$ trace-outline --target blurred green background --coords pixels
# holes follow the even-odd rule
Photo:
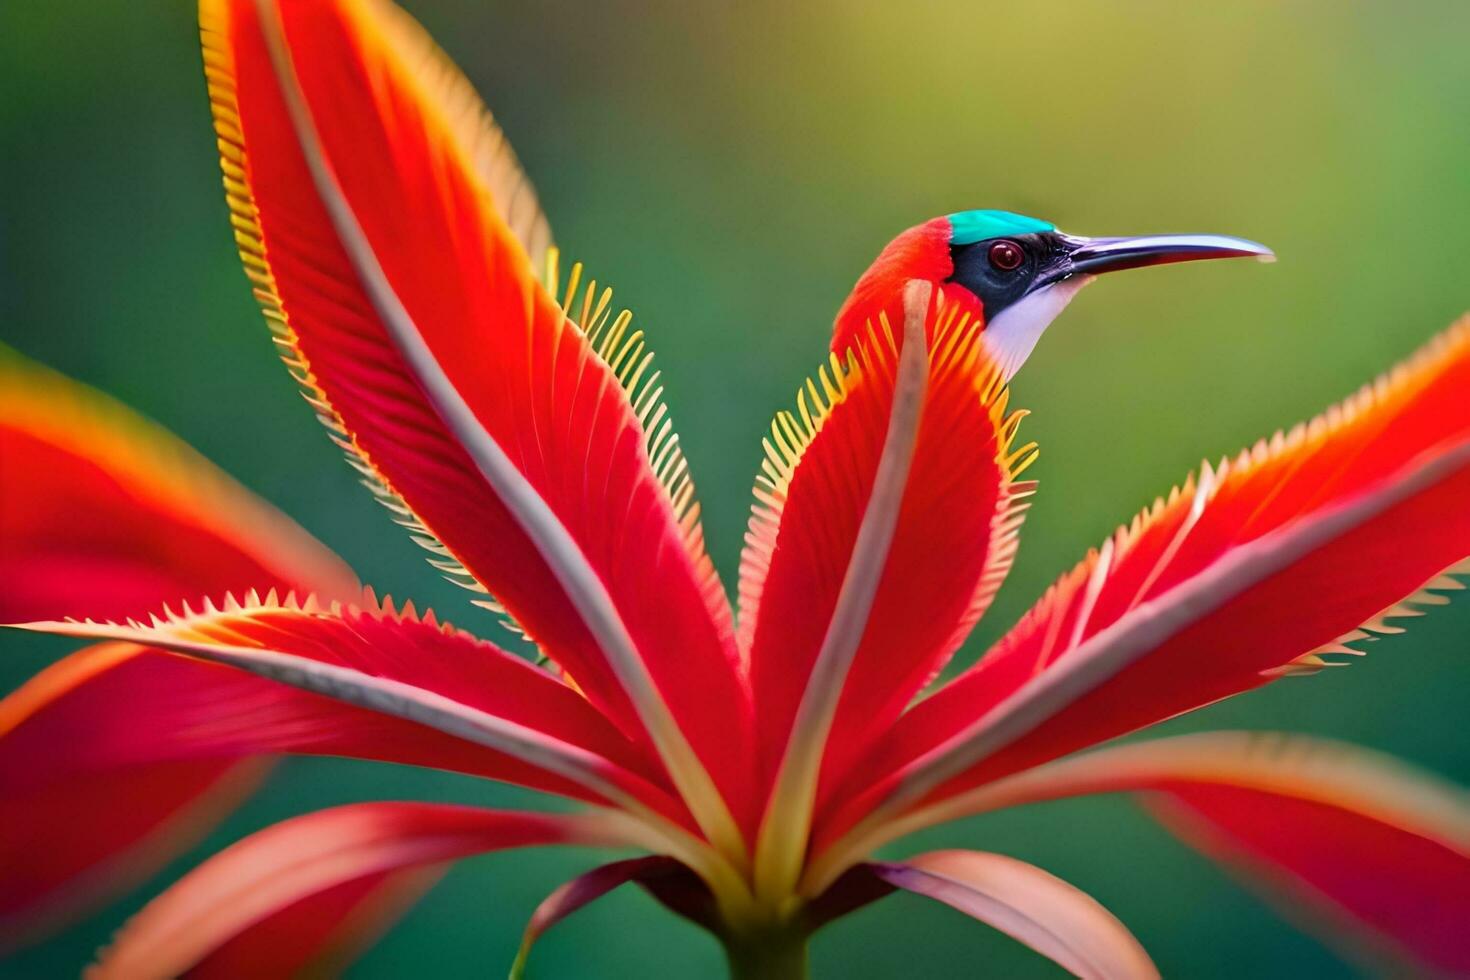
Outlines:
[[[907,3],[596,4],[418,0],[409,4],[481,88],[538,184],[561,245],[612,284],[653,336],[700,489],[715,560],[732,580],[763,426],[823,355],[830,319],[852,281],[893,233],[937,213],[996,206],[1047,217],[1080,234],[1214,230],[1270,243],[1281,262],[1194,265],[1119,277],[1088,291],[1053,328],[1014,385],[1014,401],[1034,411],[1021,431],[1042,444],[1038,495],[1014,574],[965,656],[982,651],[1065,566],[1195,465],[1313,413],[1393,363],[1470,305],[1465,256],[1470,4],[1439,4]],[[119,397],[171,428],[315,532],[382,590],[426,601],[470,628],[489,627],[355,483],[277,363],[236,261],[225,219],[190,6],[179,1],[11,3],[0,4],[0,339]],[[1006,850],[1068,878],[1114,909],[1171,976],[1338,977],[1348,970],[1145,820],[1125,799],[1057,804],[974,821],[897,846],[895,855],[940,844]],[[1167,726],[1280,728],[1330,734],[1392,751],[1461,782],[1470,782],[1466,691],[1470,689],[1470,603],[1458,602],[1348,669],[1282,683]],[[500,975],[535,902],[593,858],[584,852],[497,855],[461,866],[353,971],[355,976]],[[268,789],[144,891],[52,941],[0,965],[4,977],[73,974],[145,898],[219,845],[286,815],[349,800],[414,796],[496,803],[525,802],[526,795],[445,775],[331,760],[287,761]],[[821,933],[813,950],[819,977],[1048,976],[1054,968],[1003,937],[920,899],[892,898]],[[535,976],[717,976],[721,959],[713,943],[631,892],[600,903],[543,942],[533,965]],[[70,645],[5,636],[0,682],[8,689]]]

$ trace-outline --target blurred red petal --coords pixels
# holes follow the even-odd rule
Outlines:
[[[1446,976],[1470,976],[1470,954],[1464,931],[1470,919],[1470,837],[1462,823],[1459,840],[1443,840],[1374,820],[1372,816],[1343,806],[1225,786],[1196,784],[1173,787],[1149,806],[1164,824],[1186,841],[1233,870],[1244,883],[1264,892],[1287,918],[1322,936],[1326,943],[1389,974],[1406,968]]]
[[[226,590],[305,588],[330,597],[356,595],[356,579],[342,562],[300,528],[176,439],[107,397],[5,351],[0,354],[0,622],[78,615],[126,617]],[[0,843],[0,872],[10,885],[0,917],[7,944],[29,940],[131,887],[200,836],[253,785],[260,766],[238,764],[238,755],[173,763],[154,770],[119,757],[116,770],[92,765],[80,779],[65,759],[73,754],[105,756],[113,747],[109,718],[127,712],[123,732],[137,731],[138,697],[166,700],[170,688],[140,688],[91,675],[121,665],[140,651],[119,657],[87,651],[59,664],[0,702],[0,807],[6,811]],[[72,699],[65,676],[79,682],[78,665],[92,682],[125,694],[96,714]],[[32,713],[46,715],[47,736],[37,742],[15,726]],[[125,814],[115,810],[117,800],[128,800]]]
[[[0,793],[0,874],[6,885],[0,892],[0,955],[11,948],[37,941],[123,891],[141,883],[167,861],[195,844],[258,785],[268,766],[260,760],[240,762],[213,760],[106,769],[29,790]]]
[[[88,614],[108,618],[145,615],[163,604],[253,588],[301,588],[334,598],[357,594],[356,578],[341,561],[288,518],[246,490],[176,438],[103,395],[40,366],[0,352],[0,542],[0,623]]]
[[[1245,883],[1263,891],[1287,918],[1323,936],[1328,943],[1389,973],[1426,970],[1458,976],[1470,972],[1470,952],[1464,942],[1464,924],[1470,920],[1470,792],[1392,758],[1354,746],[1306,736],[1253,732],[1209,732],[1109,747],[1039,767],[949,798],[890,827],[886,837],[999,808],[1102,792],[1144,792],[1147,806],[1181,837],[1236,871]]]
[[[277,935],[285,924],[276,916],[294,907],[303,915],[338,915],[353,890],[325,894],[350,883],[408,869],[425,869],[474,854],[510,848],[554,844],[618,846],[630,843],[604,817],[594,814],[563,815],[498,811],[456,806],[407,803],[362,803],[316,812],[272,826],[210,858],[145,907],[121,930],[112,946],[105,950],[92,974],[98,978],[165,978],[179,975],[201,963],[209,974],[211,953],[247,958],[258,946],[226,945],[260,926]],[[333,931],[304,922],[288,928],[297,940]]]
[[[317,892],[279,910],[225,942],[184,974],[191,980],[234,980],[249,977],[339,976],[402,918],[448,869],[443,865],[369,875]]]

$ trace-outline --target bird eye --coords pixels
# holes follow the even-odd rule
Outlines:
[[[1021,266],[1024,260],[1024,253],[1020,245],[1015,242],[1007,240],[1000,240],[991,245],[988,254],[988,259],[992,266],[999,270],[1007,272],[1015,270]]]

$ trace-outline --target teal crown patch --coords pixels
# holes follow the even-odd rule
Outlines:
[[[947,217],[952,226],[951,245],[965,245],[992,238],[1056,231],[1053,224],[1026,216],[999,210],[974,210],[951,214]]]

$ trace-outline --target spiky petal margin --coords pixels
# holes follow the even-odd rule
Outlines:
[[[524,248],[533,267],[545,267],[545,287],[560,300],[563,310],[587,335],[598,357],[612,369],[635,407],[644,432],[647,451],[701,573],[713,611],[730,617],[713,565],[705,553],[692,481],[667,414],[659,372],[652,368],[653,355],[641,330],[627,332],[632,313],[625,309],[611,316],[612,290],[590,278],[578,297],[584,269],[575,263],[563,290],[558,270],[559,255],[534,188],[499,126],[465,77],[418,23],[394,4],[371,2],[385,38],[425,90],[426,98],[440,106],[449,130],[483,178],[489,201]],[[258,209],[249,192],[234,76],[226,50],[217,39],[225,24],[207,2],[200,6],[206,80],[217,133],[227,201],[240,255],[280,355],[319,420],[373,495],[431,556],[428,562],[454,584],[485,597],[472,602],[500,615],[512,632],[525,636],[525,630],[402,497],[349,430],[314,377],[294,331],[288,324],[266,256]]]
[[[1470,331],[1469,319],[1457,323],[1404,364],[1323,416],[1212,468],[1119,533],[1065,577],[977,666],[905,715],[865,765],[877,780],[867,793],[854,792],[828,826],[829,841],[859,818],[871,829],[899,812],[1294,673],[1321,666],[1321,651],[1337,649],[1359,624],[1381,630],[1385,605],[1394,616],[1414,611],[1402,598],[1439,590],[1470,552],[1470,513],[1462,505],[1470,489]]]
[[[586,276],[582,262],[572,264],[564,284],[560,278],[558,249],[551,248],[546,255],[545,287],[560,303],[570,322],[583,331],[593,352],[609,369],[625,392],[642,432],[645,453],[677,522],[710,614],[718,622],[729,623],[732,612],[714,564],[707,552],[693,478],[667,405],[663,376],[643,329],[632,328],[632,312],[624,308],[613,314],[612,288]]]
[[[0,613],[0,622],[89,614],[110,617],[141,615],[161,604],[250,587],[302,587],[336,598],[358,594],[352,570],[310,535],[166,431],[104,395],[0,347]],[[151,765],[113,755],[106,729],[115,712],[91,698],[170,657],[127,645],[87,649],[65,658],[0,700],[0,820],[6,829],[0,849],[7,885],[0,907],[0,947],[25,943],[143,879],[225,815],[263,777],[265,762],[218,755]],[[175,690],[131,689],[132,700],[173,697]],[[90,764],[76,770],[69,763],[88,755]],[[200,669],[175,672],[200,681]]]
[[[1015,477],[1035,456],[1035,447],[1013,445],[1021,413],[1008,413],[1006,388],[979,340],[983,327],[957,305],[926,301],[933,288],[917,282],[898,321],[884,312],[833,382],[822,379],[831,396],[810,383],[798,400],[798,413],[778,416],[768,448],[743,568],[741,624],[750,647],[752,678],[768,739],[762,745],[766,774],[777,784],[764,820],[786,842],[787,866],[805,842],[795,810],[809,809],[820,786],[827,791],[949,657],[989,603],[1015,555],[1017,529],[1030,488]],[[874,536],[875,516],[883,517],[888,537]],[[905,452],[903,466],[890,465],[896,447]],[[940,552],[952,557],[940,567],[933,560]],[[808,391],[817,403],[816,413],[807,407]]]
[[[441,108],[428,99],[383,31],[370,0],[321,0],[289,4],[206,0],[217,24],[203,36],[233,89],[240,145],[252,147],[243,180],[254,204],[274,286],[315,379],[360,446],[424,522],[624,730],[659,753],[700,818],[733,856],[742,846],[722,799],[747,793],[749,703],[738,676],[730,619],[711,616],[710,594],[688,557],[673,509],[649,462],[627,395],[545,289],[502,221]],[[315,56],[292,58],[308,36]]]
[[[359,605],[319,604],[314,597],[251,593],[241,601],[228,594],[219,604],[207,599],[197,612],[186,604],[178,614],[168,609],[144,622],[104,623],[74,620],[26,624],[29,630],[155,646],[235,668],[372,712],[411,722],[498,753],[505,765],[489,765],[490,774],[592,800],[610,800],[646,815],[655,809],[676,820],[682,810],[661,787],[662,775],[577,693],[527,663],[437,620],[431,611],[420,618],[410,603],[401,610],[367,592]],[[365,715],[362,753],[391,755],[391,731],[379,731]],[[452,743],[445,746],[445,761],[455,757]]]

